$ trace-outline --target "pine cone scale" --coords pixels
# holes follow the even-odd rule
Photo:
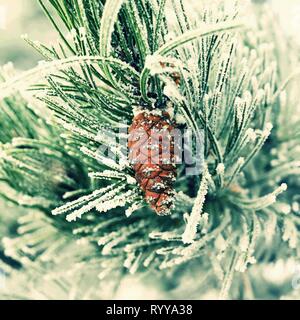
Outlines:
[[[157,214],[162,215],[168,214],[173,204],[173,188],[176,177],[176,166],[174,162],[174,141],[171,133],[174,129],[174,123],[171,121],[170,116],[167,112],[163,112],[161,116],[144,111],[136,115],[129,129],[129,140],[128,144],[129,152],[129,160],[132,162],[135,173],[135,177],[141,189],[145,195],[145,200],[149,203],[151,207]]]

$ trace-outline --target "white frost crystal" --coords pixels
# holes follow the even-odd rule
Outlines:
[[[225,169],[225,165],[223,163],[219,163],[217,166],[216,170],[217,174],[222,175],[224,174]]]
[[[284,232],[282,236],[282,238],[283,240],[288,242],[289,246],[292,248],[296,248],[298,241],[298,234],[297,229],[294,223],[289,219],[285,219],[284,222]]]
[[[187,218],[187,224],[184,232],[182,236],[182,239],[183,243],[191,243],[193,242],[197,232],[197,227],[201,219],[202,210],[205,199],[208,189],[208,185],[207,180],[210,175],[207,168],[205,168],[203,174],[202,178],[196,199],[195,200],[193,208],[191,213]]]

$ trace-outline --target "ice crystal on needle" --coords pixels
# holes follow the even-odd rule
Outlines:
[[[182,239],[183,243],[192,243],[197,233],[197,227],[201,218],[202,210],[205,201],[205,197],[207,193],[208,189],[208,185],[207,181],[209,174],[207,167],[204,171],[203,175],[198,192],[197,196],[195,200],[191,214],[187,217],[187,225],[184,234],[182,235]]]

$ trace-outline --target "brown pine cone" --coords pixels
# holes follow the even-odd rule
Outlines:
[[[135,172],[135,177],[142,190],[144,191],[146,200],[158,215],[165,215],[169,213],[173,203],[173,197],[174,193],[173,186],[176,179],[176,169],[174,153],[174,136],[171,134],[174,129],[174,123],[171,121],[169,113],[163,111],[161,115],[154,114],[149,111],[145,111],[138,114],[134,117],[133,122],[129,129],[129,139],[128,143],[129,153],[129,158]]]

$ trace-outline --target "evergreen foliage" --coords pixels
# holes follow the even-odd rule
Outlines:
[[[1,196],[17,206],[10,209],[18,224],[12,231],[5,230],[0,253],[0,267],[8,274],[6,297],[26,298],[110,298],[122,279],[129,273],[157,279],[163,283],[165,290],[178,297],[185,292],[191,297],[204,297],[208,291],[215,290],[220,298],[279,297],[279,293],[261,292],[261,267],[277,260],[299,257],[299,197],[296,190],[299,186],[299,117],[296,113],[298,94],[294,78],[300,72],[290,69],[299,63],[286,40],[272,27],[275,22],[263,5],[252,5],[254,23],[250,25],[241,12],[243,5],[239,2],[196,3],[182,0],[39,0],[41,5],[61,39],[57,46],[47,46],[24,37],[27,42],[42,55],[44,60],[37,67],[22,74],[15,74],[9,65],[3,68],[0,86],[0,162]],[[205,162],[200,176],[186,176],[184,165],[179,166],[174,207],[170,216],[159,217],[147,206],[126,156],[126,144],[115,144],[116,135],[121,131],[124,135],[136,112],[142,108],[157,110],[168,108],[182,128],[190,128],[196,137],[202,137]],[[181,79],[179,88],[172,81],[172,72],[177,72]],[[114,159],[98,152],[104,144]],[[9,213],[2,213],[1,221],[12,221]],[[21,214],[13,212],[20,206],[24,207]],[[55,9],[55,17],[49,12],[50,5]]]

